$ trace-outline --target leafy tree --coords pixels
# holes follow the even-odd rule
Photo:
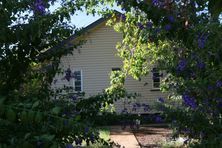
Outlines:
[[[62,41],[78,30],[74,26],[70,25],[70,15],[74,14],[77,10],[81,10],[83,3],[80,1],[72,2],[74,1],[39,0],[2,0],[0,3],[0,78],[0,147],[72,147],[73,141],[79,146],[84,139],[87,144],[95,142],[98,138],[98,133],[90,128],[90,124],[79,115],[76,109],[76,104],[68,102],[67,98],[60,100],[52,100],[54,93],[50,88],[54,76],[58,69],[59,60],[62,55],[70,53],[77,46],[82,43],[70,44],[64,45]],[[61,7],[57,8],[55,11],[50,11],[50,7],[55,3],[59,3]]]
[[[121,7],[125,14],[117,16],[115,14],[109,24],[113,26],[116,31],[123,33],[123,40],[117,44],[118,52],[119,56],[122,57],[124,63],[122,76],[131,75],[137,79],[151,71],[154,64],[161,70],[165,71],[167,75],[164,79],[161,90],[169,92],[169,99],[159,101],[164,103],[164,110],[166,114],[166,118],[173,121],[173,126],[176,130],[177,135],[182,133],[188,136],[188,142],[191,139],[199,139],[195,146],[202,144],[207,147],[221,147],[221,143],[219,139],[221,139],[221,119],[222,109],[221,111],[222,95],[221,90],[222,86],[221,67],[222,48],[221,44],[222,40],[222,27],[221,22],[222,2],[214,0],[130,0],[126,1],[122,0],[116,0],[117,5]],[[114,0],[107,0],[105,2],[113,4]],[[96,1],[103,3],[104,1]]]

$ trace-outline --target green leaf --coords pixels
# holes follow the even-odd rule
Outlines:
[[[35,122],[39,123],[40,122],[42,121],[43,117],[42,113],[40,112],[38,112],[35,117]]]
[[[35,114],[33,111],[29,111],[27,117],[28,115],[28,120],[31,122],[34,120]]]
[[[45,135],[43,135],[40,137],[42,140],[51,141],[55,138],[55,135],[43,134]]]
[[[0,104],[1,106],[4,102],[6,98],[4,96],[0,96]]]
[[[58,148],[59,147],[57,143],[55,142],[54,141],[52,146],[49,147],[52,148]]]
[[[21,117],[21,122],[23,123],[27,123],[28,122],[27,113],[28,112],[24,111],[21,113],[20,119]]]
[[[0,105],[0,118],[3,114],[4,116],[5,111],[5,107],[2,105]]]
[[[31,133],[26,133],[25,137],[24,135],[24,140],[27,140],[31,135]]]
[[[81,120],[81,116],[79,115],[78,114],[75,118],[76,121],[80,121]]]
[[[6,117],[9,121],[14,122],[16,119],[16,114],[12,109],[8,109],[6,112]]]
[[[60,113],[61,109],[60,107],[54,107],[51,111],[52,114],[58,115]]]
[[[26,143],[23,143],[22,147],[25,148],[34,148],[34,146],[28,142],[24,142]]]
[[[32,108],[35,108],[39,106],[40,102],[41,101],[35,101],[35,102],[32,106]]]

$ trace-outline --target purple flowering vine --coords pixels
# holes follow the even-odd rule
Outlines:
[[[155,122],[158,123],[162,123],[164,121],[162,117],[159,115],[158,114],[155,118]]]
[[[75,101],[77,100],[77,96],[76,95],[72,95],[71,97],[70,95],[70,99],[73,99],[71,100]]]
[[[65,71],[65,75],[62,79],[62,80],[66,79],[64,80],[70,81],[73,77],[74,79],[74,74],[72,72],[70,68],[69,68]]]
[[[163,8],[164,6],[164,2],[162,2],[159,0],[152,0],[152,4],[154,7]]]
[[[140,30],[144,29],[144,25],[141,23],[137,23],[137,27],[138,26]]]
[[[212,89],[213,91],[214,87],[210,85],[206,88],[211,91]]]
[[[177,70],[182,71],[186,68],[187,65],[187,61],[185,59],[181,59],[180,61],[179,59],[179,62],[177,66]]]
[[[149,22],[146,23],[146,27],[149,29],[151,29],[153,25],[153,23],[149,21]]]
[[[205,67],[205,63],[200,61],[198,62],[197,63],[197,67],[200,69],[204,69]]]
[[[121,16],[120,17],[123,22],[126,21],[126,17],[125,14],[121,14]]]
[[[152,0],[152,4],[155,6],[159,6],[160,3],[159,0]]]
[[[172,26],[169,24],[168,24],[164,26],[164,28],[167,32],[168,31],[172,29]]]
[[[95,137],[92,133],[90,136],[90,140],[93,144],[95,141]]]
[[[192,108],[192,109],[196,109],[197,107],[197,105],[194,99],[194,97],[192,97],[185,93],[185,94],[182,95],[183,100],[185,105]]]
[[[161,97],[157,99],[159,100],[158,101],[162,103],[166,102],[165,101],[165,99]]]
[[[205,34],[203,33],[199,35],[198,38],[198,47],[202,49],[204,48],[207,41],[208,36]]]
[[[124,114],[128,113],[128,109],[126,108],[125,107],[122,111],[123,115]]]
[[[43,0],[36,0],[34,3],[34,7],[35,11],[41,14],[44,14],[46,12],[45,8],[46,10]]]
[[[146,112],[150,110],[150,106],[147,104],[142,104],[144,112]]]
[[[137,109],[137,108],[136,104],[133,104],[132,111],[136,111]]]
[[[218,88],[222,87],[222,81],[221,80],[217,80],[216,83],[216,87]]]
[[[169,22],[172,23],[176,22],[175,21],[175,20],[174,16],[171,15],[167,17]]]
[[[71,143],[67,143],[69,144],[66,144],[66,148],[74,148],[72,144]]]

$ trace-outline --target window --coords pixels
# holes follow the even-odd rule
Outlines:
[[[152,70],[153,82],[153,88],[155,89],[159,89],[160,87],[160,72],[157,68],[153,68]]]
[[[83,87],[82,80],[82,71],[80,70],[76,71],[74,71],[73,75],[74,73],[73,86],[73,87],[75,91],[79,92],[83,90],[83,89],[82,85]]]

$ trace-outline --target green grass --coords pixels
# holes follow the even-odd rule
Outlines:
[[[110,138],[110,129],[106,127],[101,127],[103,128],[99,128],[99,134],[100,138],[101,138],[106,141],[108,141]]]

